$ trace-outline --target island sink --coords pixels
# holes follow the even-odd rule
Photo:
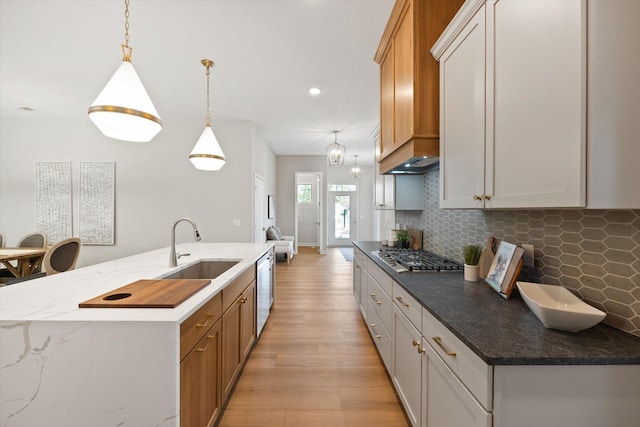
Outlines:
[[[240,261],[226,261],[204,260],[183,268],[168,275],[161,277],[164,279],[214,279],[236,265]]]

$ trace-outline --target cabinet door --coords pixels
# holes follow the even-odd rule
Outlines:
[[[422,346],[426,351],[426,367],[427,371],[426,380],[427,389],[425,399],[426,421],[425,425],[431,427],[492,427],[492,417],[491,413],[486,412],[450,369],[446,365],[426,342],[422,342]]]
[[[481,196],[485,194],[484,182],[485,178],[485,42],[485,18],[483,5],[443,54],[440,60],[440,130],[441,134],[440,145],[440,208],[480,208],[485,206]]]
[[[228,396],[240,367],[241,355],[240,345],[241,311],[241,304],[238,299],[224,314],[222,318],[222,362],[221,377],[224,402]]]
[[[586,130],[586,3],[581,0],[548,1],[530,0],[489,0],[487,4],[487,135],[486,177],[485,194],[492,196],[484,205],[496,208],[540,207],[585,207]]]
[[[241,308],[241,323],[240,328],[241,364],[246,359],[255,341],[256,337],[256,281],[254,280],[250,286],[245,291],[241,297]]]
[[[375,186],[374,194],[375,198],[375,209],[390,210],[395,209],[395,176],[389,175],[382,175],[376,172],[374,184]],[[375,166],[376,170],[378,167],[376,164]]]
[[[217,322],[196,345],[180,364],[180,423],[181,427],[202,426],[212,426],[218,417],[221,406],[220,361],[220,340],[221,322]]]
[[[395,148],[399,147],[412,138],[414,131],[413,125],[414,119],[414,59],[413,12],[414,6],[412,1],[408,1],[409,4],[404,15],[401,19],[393,42],[395,74],[394,78],[395,88],[394,99],[395,111],[394,118]]]
[[[587,204],[589,208],[606,209],[640,209],[640,192],[637,188],[640,181],[640,169],[637,162],[640,157],[640,145],[638,141],[640,126],[637,107],[640,100],[640,85],[638,79],[640,67],[640,2],[636,1],[611,1],[589,0],[588,5],[588,116],[587,136],[588,152],[588,191]]]
[[[394,305],[393,320],[393,362],[392,377],[394,385],[412,426],[421,426],[422,392],[421,386],[423,357],[422,353],[421,334]]]
[[[380,99],[381,116],[380,131],[380,143],[379,160],[385,157],[394,150],[394,95],[395,91],[394,76],[394,47],[392,43],[383,61],[380,65],[380,82],[381,86]]]
[[[359,306],[360,306],[361,282],[361,266],[356,256],[354,256],[353,261],[353,294]],[[355,249],[354,252],[355,254]]]

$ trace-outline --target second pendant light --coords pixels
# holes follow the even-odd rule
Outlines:
[[[200,62],[206,67],[207,87],[207,112],[205,128],[189,156],[189,158],[195,168],[203,170],[216,171],[221,169],[225,163],[225,157],[220,145],[211,128],[210,109],[210,68],[215,65],[213,61],[209,59],[204,59]]]

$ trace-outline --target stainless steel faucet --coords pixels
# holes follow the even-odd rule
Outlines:
[[[170,267],[177,267],[177,260],[182,256],[189,256],[191,253],[180,254],[176,254],[175,231],[177,224],[183,221],[189,222],[192,226],[194,231],[194,237],[196,241],[200,241],[201,237],[196,225],[191,219],[187,218],[181,218],[176,220],[172,227],[171,236],[170,264]]]

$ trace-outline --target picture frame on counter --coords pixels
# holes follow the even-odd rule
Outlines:
[[[493,289],[505,299],[509,299],[515,285],[515,283],[522,267],[524,250],[514,244],[505,241],[501,241],[492,262],[487,276],[485,280]]]

